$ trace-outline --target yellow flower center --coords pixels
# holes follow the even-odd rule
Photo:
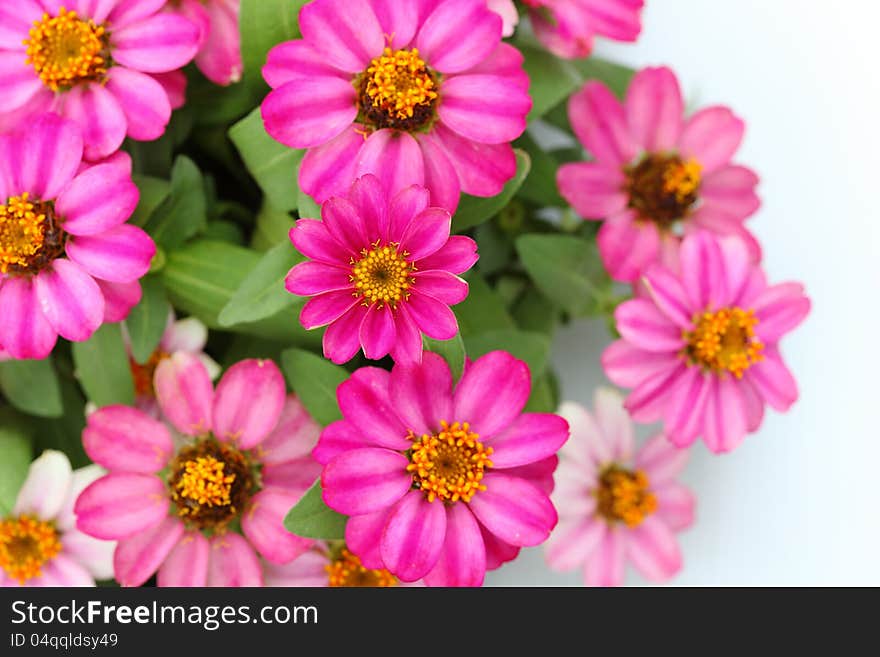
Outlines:
[[[701,165],[695,160],[684,161],[676,155],[648,154],[637,165],[625,167],[624,171],[627,177],[626,190],[629,196],[629,206],[637,211],[643,220],[652,221],[666,227],[678,220],[686,217],[691,208],[697,202],[701,178]]]
[[[748,311],[735,307],[712,312],[706,311],[694,321],[696,328],[692,331],[683,333],[687,341],[686,354],[691,362],[715,372],[729,371],[737,378],[741,378],[746,370],[754,364],[762,360],[764,346],[755,335],[754,328],[759,321],[751,310]]]
[[[407,471],[412,473],[414,487],[423,491],[430,503],[437,499],[445,502],[468,501],[480,490],[486,490],[486,486],[481,483],[485,469],[493,466],[490,459],[493,449],[482,444],[479,439],[479,435],[471,431],[468,423],[441,421],[442,430],[436,434],[424,434],[418,438],[412,432],[409,437],[414,443],[408,453],[411,462],[407,467]]]
[[[136,393],[138,396],[149,397],[155,397],[155,392],[153,382],[155,371],[159,364],[170,355],[161,350],[157,349],[150,357],[147,362],[142,364],[130,357],[129,362]]]
[[[181,449],[172,465],[169,486],[171,496],[177,507],[178,514],[198,529],[223,530],[245,507],[255,487],[254,477],[249,460],[241,451],[229,445],[208,439]]]
[[[398,585],[398,580],[387,570],[375,570],[364,567],[359,558],[344,548],[340,552],[338,557],[325,567],[328,574],[329,587],[392,587]]]
[[[50,16],[44,13],[42,19],[35,22],[24,44],[27,48],[26,64],[32,65],[43,83],[53,91],[68,89],[79,82],[103,80],[109,63],[108,36],[104,27],[96,25],[93,21],[80,19],[75,11],[68,11],[61,6],[58,16]]]
[[[51,524],[26,515],[15,518],[10,518],[0,521],[0,566],[10,578],[22,584],[31,579],[41,577],[43,566],[60,553],[62,546],[57,531]]]
[[[436,77],[419,55],[418,49],[407,49],[393,50],[386,47],[382,55],[373,59],[369,66],[356,83],[360,91],[360,107],[363,120],[377,129],[392,128],[407,130],[418,130],[433,121],[439,86]]]
[[[0,205],[0,274],[13,273],[36,273],[64,251],[64,233],[57,225],[51,204],[32,200],[27,192],[19,196],[9,198],[5,205]]]
[[[409,290],[415,282],[412,273],[415,267],[405,259],[410,254],[398,252],[398,244],[392,243],[380,247],[378,242],[373,245],[372,250],[362,249],[360,260],[351,259],[352,271],[350,278],[355,287],[355,296],[363,297],[363,305],[388,304],[395,308],[398,302],[409,297]]]
[[[621,522],[632,528],[636,527],[647,517],[657,510],[657,500],[649,490],[649,480],[642,470],[630,471],[613,465],[606,468],[601,474],[598,488],[595,493],[597,500],[597,512],[610,523]]]

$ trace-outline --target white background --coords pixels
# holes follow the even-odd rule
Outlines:
[[[782,342],[783,353],[800,384],[801,399],[787,415],[769,411],[762,428],[731,455],[713,456],[701,445],[695,447],[685,480],[698,495],[697,520],[691,529],[680,535],[685,564],[674,585],[880,585],[880,433],[877,428],[880,358],[880,214],[877,209],[880,198],[880,86],[877,43],[880,3],[868,0],[647,0],[642,39],[635,45],[600,43],[596,54],[637,67],[667,63],[678,73],[690,107],[720,103],[731,106],[748,124],[746,140],[736,159],[760,173],[763,207],[750,223],[764,247],[765,267],[771,281],[803,280],[813,301],[813,313],[801,328]],[[594,387],[605,382],[598,359],[609,338],[603,323],[582,321],[561,330],[553,351],[566,398],[590,404]],[[580,585],[580,573],[554,574],[545,567],[541,548],[526,550],[519,560],[488,576],[487,585]],[[644,583],[630,571],[628,583]]]

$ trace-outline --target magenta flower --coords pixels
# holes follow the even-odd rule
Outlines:
[[[14,507],[7,517],[0,516],[0,587],[21,586],[47,587],[94,586],[96,580],[110,579],[112,575],[112,556],[115,546],[114,542],[95,539],[77,530],[73,507],[79,492],[103,474],[101,468],[93,465],[73,471],[66,455],[55,450],[47,450],[31,464],[28,475],[17,495]]]
[[[356,178],[370,172],[379,177],[389,195],[414,184],[429,188],[432,204],[455,212],[461,191],[484,198],[497,195],[516,171],[516,159],[510,143],[523,133],[531,103],[521,55],[513,46],[501,43],[502,20],[480,0],[426,0],[402,3],[397,0],[315,0],[301,9],[299,23],[304,39],[280,44],[270,51],[263,75],[273,89],[261,107],[267,133],[288,147],[309,149],[302,162],[299,178],[300,188],[320,202],[345,193]]]
[[[720,239],[705,231],[684,238],[680,255],[680,276],[661,264],[651,267],[642,279],[648,295],[622,303],[614,313],[621,337],[604,352],[602,362],[607,375],[618,386],[634,389],[626,400],[626,407],[637,422],[664,421],[666,434],[675,445],[688,446],[700,435],[713,452],[726,452],[738,446],[748,432],[754,432],[762,422],[765,402],[778,411],[785,411],[798,399],[797,384],[784,363],[778,347],[779,340],[803,321],[811,308],[801,283],[767,284],[763,270],[751,260],[746,244],[734,237]]]
[[[240,49],[239,14],[240,0],[179,0],[179,11],[199,26],[200,30],[199,50],[195,58],[195,62],[200,71],[211,81],[216,84],[225,86],[237,82],[241,79],[243,68]]]
[[[97,160],[108,156],[118,149],[126,136],[138,140],[155,140],[163,134],[170,118],[172,106],[163,84],[153,76],[175,71],[191,61],[198,47],[199,27],[182,16],[161,11],[166,3],[161,0],[137,2],[128,0],[5,0],[0,11],[0,85],[5,91],[3,111],[0,115],[0,126],[13,127],[27,124],[40,112],[55,111],[80,125],[84,139],[86,160]]]
[[[272,563],[287,563],[306,551],[313,542],[290,534],[283,528],[283,518],[316,479],[321,467],[309,456],[320,430],[295,397],[286,395],[283,377],[272,361],[245,360],[228,369],[214,392],[208,372],[196,356],[179,351],[158,365],[154,384],[164,419],[185,438],[175,441],[165,424],[132,407],[108,406],[90,414],[82,439],[87,455],[110,472],[83,491],[76,503],[77,527],[90,536],[119,541],[114,557],[115,578],[125,586],[140,586],[158,571],[159,586],[259,586],[264,582],[258,554]]]
[[[625,42],[635,42],[641,31],[641,19],[640,15],[645,0],[522,0],[529,8],[529,16],[536,35],[546,48],[558,56],[565,58],[583,58],[591,54],[595,37],[599,36]]]
[[[555,465],[555,453],[568,437],[567,423],[555,414],[521,413],[531,392],[529,367],[506,352],[495,351],[470,364],[455,387],[447,363],[435,353],[425,353],[421,364],[396,364],[391,372],[373,367],[360,368],[336,390],[344,419],[324,428],[313,456],[325,466],[321,478],[324,501],[332,508],[350,517],[344,533],[348,547],[368,569],[386,569],[403,581],[409,582],[424,578],[425,584],[444,586],[479,586],[488,568],[512,559],[519,547],[537,545],[545,541],[558,518],[546,490],[540,487],[547,464]]]
[[[121,321],[141,297],[139,279],[147,273],[156,248],[151,238],[139,228],[126,224],[140,197],[124,158],[82,169],[83,141],[75,124],[54,115],[44,115],[33,121],[24,133],[0,137],[0,306],[5,312],[0,327],[0,343],[15,358],[45,358],[52,350],[59,335],[71,341],[86,341],[103,322]]]
[[[596,391],[594,415],[576,403],[565,402],[559,410],[571,426],[571,439],[562,447],[553,500],[560,515],[560,522],[545,546],[547,563],[555,570],[566,571],[583,567],[584,583],[589,586],[620,586],[623,582],[626,561],[630,561],[644,577],[655,582],[667,581],[680,570],[683,560],[674,534],[692,525],[695,500],[691,491],[676,481],[688,461],[688,452],[672,446],[663,435],[656,435],[636,451],[634,444],[633,425],[624,408],[621,395],[610,388]]]
[[[306,329],[328,326],[323,339],[324,355],[336,363],[348,362],[362,347],[367,358],[379,359],[390,353],[398,361],[419,361],[422,351],[422,333],[436,339],[451,339],[459,331],[456,317],[449,307],[464,300],[468,293],[468,284],[456,275],[469,269],[477,261],[476,242],[465,236],[450,236],[451,218],[447,210],[428,207],[429,192],[417,185],[405,189],[389,200],[378,178],[367,174],[353,184],[347,198],[331,198],[322,207],[322,220],[300,219],[290,233],[291,240],[298,250],[311,260],[294,266],[286,277],[286,288],[290,293],[312,297],[301,310],[300,321]]]
[[[708,107],[683,120],[684,106],[677,79],[669,68],[648,68],[639,72],[630,84],[624,105],[601,82],[590,82],[569,100],[569,116],[576,135],[594,158],[593,162],[562,165],[556,178],[563,197],[586,219],[605,219],[597,238],[601,257],[613,279],[633,283],[649,264],[660,261],[674,267],[682,235],[703,229],[722,235],[737,235],[748,242],[753,258],[760,261],[760,247],[743,222],[761,206],[755,190],[759,178],[749,169],[730,163],[743,137],[744,123],[725,107]]]

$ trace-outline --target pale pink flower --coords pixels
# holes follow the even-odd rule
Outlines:
[[[529,9],[528,13],[536,36],[552,53],[564,58],[582,58],[591,55],[595,37],[599,36],[623,42],[634,42],[641,32],[641,12],[645,0],[522,0]]]
[[[519,13],[513,0],[487,0],[487,5],[489,9],[496,13],[502,18],[503,24],[502,36],[508,37],[513,35],[519,20]]]
[[[172,5],[179,8],[180,12],[199,26],[200,32],[199,51],[195,58],[196,65],[207,78],[216,84],[225,86],[240,81],[243,71],[240,47],[239,14],[240,0],[172,0]]]

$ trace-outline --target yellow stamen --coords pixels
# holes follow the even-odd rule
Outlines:
[[[155,392],[153,382],[155,371],[158,366],[161,362],[170,356],[160,349],[156,349],[147,361],[148,362],[142,364],[137,362],[134,358],[129,357],[129,364],[137,396],[151,397],[155,397]]]
[[[6,205],[0,205],[0,273],[6,274],[11,267],[28,268],[34,257],[38,255],[44,244],[45,238],[46,216],[37,205],[30,201],[28,192],[20,196],[10,198]]]
[[[671,161],[663,174],[663,188],[665,192],[673,194],[679,203],[683,204],[696,193],[700,185],[702,166],[696,161],[692,159],[686,162],[676,161]]]
[[[212,456],[203,456],[183,463],[183,472],[176,484],[176,489],[180,496],[192,500],[201,506],[227,506],[231,504],[230,495],[235,474],[225,474],[225,464]],[[186,506],[180,510],[184,511]]]
[[[416,281],[412,276],[415,267],[405,259],[410,254],[398,252],[398,244],[393,243],[380,247],[378,241],[369,252],[365,249],[361,251],[362,258],[356,261],[351,259],[352,271],[350,278],[355,287],[355,296],[362,297],[364,305],[379,304],[388,304],[395,308],[397,303],[409,297],[409,290]]]
[[[43,83],[53,91],[67,89],[82,81],[102,80],[107,71],[109,57],[108,50],[108,37],[104,26],[97,25],[91,20],[80,19],[75,11],[67,11],[63,6],[55,17],[44,13],[41,20],[36,21],[24,43],[26,47],[26,64],[32,65]]]
[[[57,531],[51,524],[26,515],[15,518],[10,518],[0,521],[0,566],[8,576],[22,584],[31,579],[41,577],[42,567],[60,553],[62,546]]]
[[[397,585],[397,579],[387,570],[374,570],[365,568],[359,558],[343,547],[337,559],[325,566],[327,572],[330,587],[392,587]]]
[[[373,107],[382,111],[389,116],[404,119],[413,118],[417,107],[428,107],[438,98],[436,81],[419,55],[418,49],[393,51],[386,46],[382,55],[373,59],[366,72],[367,78],[365,92],[371,101]]]
[[[479,439],[479,435],[471,431],[468,423],[441,421],[442,430],[437,434],[424,434],[418,439],[412,432],[409,437],[414,442],[409,454],[410,462],[406,470],[412,473],[414,486],[424,492],[429,502],[439,499],[444,502],[469,501],[479,491],[487,489],[482,482],[485,469],[493,466],[490,459],[493,449],[482,444]]]
[[[710,312],[706,311],[694,321],[696,328],[692,331],[683,333],[688,343],[686,354],[692,362],[715,372],[729,371],[737,378],[741,378],[746,370],[754,364],[762,360],[764,346],[755,335],[754,328],[759,321],[752,310],[746,311],[737,307]]]
[[[626,180],[624,191],[629,195],[629,206],[637,211],[640,219],[653,222],[664,228],[672,226],[676,221],[686,218],[697,202],[701,181],[701,165],[695,160],[683,161],[679,156],[659,153],[648,153],[636,164],[623,167]]]
[[[600,476],[599,488],[595,492],[597,499],[597,513],[610,522],[622,522],[632,528],[637,527],[648,516],[657,510],[657,499],[649,489],[649,480],[642,470],[631,471],[612,465],[605,469]]]

